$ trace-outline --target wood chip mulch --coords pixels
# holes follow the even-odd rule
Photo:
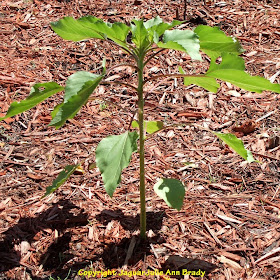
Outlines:
[[[94,150],[105,135],[120,134],[126,130],[135,109],[136,95],[130,87],[101,85],[95,94],[96,99],[89,102],[76,117],[58,130],[48,126],[51,109],[63,99],[61,95],[53,96],[35,108],[0,123],[0,279],[86,279],[78,275],[78,271],[117,271],[107,279],[199,279],[191,275],[182,275],[184,271],[205,271],[204,279],[280,279],[280,132],[279,94],[265,92],[261,94],[249,93],[224,82],[216,95],[195,86],[184,87],[181,79],[159,81],[147,84],[146,119],[163,121],[165,125],[186,124],[162,131],[146,141],[146,168],[148,237],[146,242],[139,242],[139,159],[135,153],[130,166],[123,172],[121,185],[116,191],[112,199],[105,193],[99,171],[94,166]],[[280,4],[278,0],[193,1],[145,1],[35,0],[2,0],[0,6],[0,116],[4,115],[13,100],[21,100],[28,96],[31,86],[39,82],[57,81],[63,86],[68,76],[79,70],[98,72],[102,60],[106,55],[108,67],[127,62],[126,55],[107,43],[91,40],[76,43],[65,41],[54,34],[49,24],[65,16],[93,15],[108,21],[130,22],[134,17],[149,19],[158,15],[169,22],[175,19],[186,20],[185,28],[193,28],[200,24],[218,26],[227,34],[238,38],[245,50],[243,56],[249,73],[266,77],[273,82],[280,83]],[[178,73],[179,64],[189,73],[204,73],[208,66],[208,62],[191,61],[188,55],[166,50],[151,61],[146,74]],[[186,196],[183,208],[179,211],[168,208],[153,192],[153,184],[162,176],[179,179],[186,185]],[[259,162],[248,164],[206,130],[200,128],[236,133]],[[77,173],[55,193],[41,200],[41,196],[64,166],[82,161],[85,174]],[[112,79],[136,83],[134,71],[123,66],[111,71]],[[128,275],[138,271],[150,272],[150,275]],[[105,279],[100,273],[88,279]],[[179,275],[168,275],[168,271],[177,271]],[[123,270],[127,275],[117,275]],[[163,271],[165,275],[154,272]]]

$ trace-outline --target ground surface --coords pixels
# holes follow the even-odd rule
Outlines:
[[[51,109],[62,100],[59,94],[33,109],[0,124],[0,279],[48,279],[55,278],[82,279],[76,274],[79,269],[128,271],[204,270],[207,274],[203,279],[280,279],[280,199],[279,96],[272,93],[255,94],[246,92],[225,83],[217,94],[210,94],[197,87],[184,88],[180,79],[147,85],[146,119],[162,120],[166,125],[191,122],[218,131],[237,133],[259,161],[251,164],[246,163],[208,132],[191,125],[166,130],[146,142],[148,238],[145,244],[138,242],[139,222],[138,159],[136,154],[122,176],[122,183],[111,200],[104,190],[99,172],[95,167],[85,174],[76,174],[52,196],[39,200],[46,188],[66,164],[82,162],[86,171],[94,161],[94,151],[98,143],[105,135],[119,134],[126,130],[135,107],[136,94],[129,88],[103,86],[94,94],[101,99],[89,102],[75,118],[58,130],[48,126]],[[4,114],[13,100],[21,100],[29,94],[31,85],[40,82],[56,81],[63,85],[67,77],[77,70],[95,71],[106,54],[108,67],[127,62],[123,53],[106,43],[91,41],[75,43],[63,41],[51,31],[49,23],[67,15],[78,17],[90,14],[111,21],[115,20],[128,22],[135,17],[149,18],[159,15],[165,20],[187,19],[186,28],[192,28],[201,23],[219,27],[229,35],[237,36],[246,51],[243,55],[249,72],[280,82],[280,34],[279,1],[238,0],[234,1],[190,1],[185,6],[184,1],[98,1],[76,0],[72,1],[26,0],[12,1],[2,0],[0,14],[0,113]],[[203,73],[207,68],[207,63],[192,62],[188,56],[166,50],[150,63],[146,74],[177,73],[179,64],[190,73]],[[153,193],[152,186],[162,176],[177,178],[183,181],[186,187],[186,197],[182,211],[171,210]],[[135,83],[135,73],[124,67],[112,71],[113,78]],[[116,276],[109,279],[169,279],[163,276]],[[99,274],[91,279],[101,279]],[[184,279],[194,279],[191,275]]]

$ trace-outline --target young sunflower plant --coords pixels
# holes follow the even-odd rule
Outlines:
[[[129,165],[133,153],[139,152],[140,164],[140,237],[145,238],[146,232],[145,166],[144,159],[145,149],[145,132],[153,134],[164,128],[164,123],[157,121],[144,121],[144,101],[145,84],[152,81],[168,78],[182,77],[186,86],[193,84],[200,86],[210,92],[217,92],[220,86],[219,81],[226,81],[245,90],[260,93],[265,90],[280,93],[280,85],[258,76],[252,76],[245,71],[245,63],[239,55],[244,51],[236,39],[225,35],[219,28],[201,25],[193,30],[186,30],[181,28],[183,22],[175,20],[170,23],[166,23],[159,17],[154,18],[147,21],[139,20],[133,20],[129,26],[118,21],[112,24],[92,16],[87,16],[77,19],[66,17],[51,24],[53,31],[66,40],[77,41],[92,39],[105,40],[124,51],[133,63],[126,64],[137,71],[137,86],[126,84],[135,90],[138,96],[138,108],[137,121],[133,121],[133,126],[138,128],[139,132],[133,131],[127,131],[122,134],[109,136],[100,141],[95,151],[96,159],[96,164],[101,173],[106,192],[112,197],[121,180],[121,171]],[[51,114],[52,120],[49,125],[57,129],[64,125],[67,120],[75,117],[83,105],[87,103],[97,87],[102,83],[108,72],[103,61],[103,73],[94,73],[83,71],[79,71],[69,76],[64,87],[55,82],[39,83],[32,87],[30,94],[25,100],[11,104],[6,114],[0,121],[14,116],[32,108],[49,97],[64,90],[64,101],[56,106]],[[211,60],[208,71],[198,75],[187,75],[180,66],[177,73],[171,74],[157,75],[147,78],[145,74],[145,70],[151,60],[164,49],[170,49],[187,53],[194,60],[202,60],[201,52],[205,53]],[[183,204],[185,188],[181,181],[170,178],[161,178],[154,186],[155,193],[171,207],[180,210]],[[234,135],[212,132],[235,151],[244,159],[250,162],[254,161],[252,153],[245,148],[242,141]],[[50,186],[46,188],[46,196],[58,189],[81,164],[67,165]],[[112,81],[117,84],[123,84],[123,81]],[[216,64],[218,57],[221,62]]]

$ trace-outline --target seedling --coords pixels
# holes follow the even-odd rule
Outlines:
[[[252,76],[245,72],[245,64],[240,55],[243,51],[239,43],[235,38],[226,36],[218,27],[199,26],[193,30],[179,29],[183,22],[175,20],[170,23],[165,23],[159,16],[148,21],[138,20],[133,20],[129,26],[123,23],[118,22],[111,24],[92,16],[88,16],[77,19],[66,17],[51,24],[52,29],[60,36],[67,40],[78,41],[90,39],[96,39],[105,40],[123,50],[134,63],[126,64],[137,72],[138,79],[136,87],[131,84],[125,84],[135,90],[138,96],[138,109],[137,120],[131,124],[139,129],[139,134],[135,131],[128,131],[119,135],[112,135],[101,140],[96,149],[96,163],[101,173],[106,192],[112,197],[116,188],[120,184],[122,170],[129,165],[133,153],[139,151],[140,165],[140,236],[145,239],[146,231],[145,184],[144,148],[145,138],[145,131],[151,135],[162,129],[165,125],[161,122],[150,122],[144,121],[144,99],[145,85],[149,82],[161,79],[183,77],[185,85],[195,84],[211,92],[217,92],[220,86],[217,80],[226,81],[246,90],[261,93],[264,89],[280,93],[280,85],[272,83],[262,77]],[[12,103],[5,117],[0,120],[10,117],[28,110],[49,97],[64,90],[64,101],[55,107],[51,114],[52,118],[50,125],[57,129],[64,125],[67,120],[75,117],[83,105],[87,103],[96,88],[103,83],[108,72],[103,61],[103,70],[101,74],[82,71],[76,72],[68,78],[64,87],[54,82],[36,84],[32,87],[30,95],[24,101]],[[187,53],[193,60],[202,60],[201,51],[205,53],[211,60],[209,69],[206,73],[197,75],[187,75],[180,66],[178,73],[172,74],[157,75],[147,78],[145,74],[145,69],[151,60],[164,49],[170,49]],[[155,193],[160,197],[170,206],[179,210],[183,204],[185,188],[181,181],[170,178],[161,178],[154,186]],[[255,161],[252,154],[244,148],[243,142],[234,135],[212,132],[234,150],[243,158],[249,162]],[[67,166],[46,190],[45,196],[53,192],[67,180],[80,164]],[[120,81],[112,81],[111,84],[124,84]],[[218,57],[221,62],[216,64]]]

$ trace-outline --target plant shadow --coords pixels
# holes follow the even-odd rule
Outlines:
[[[24,265],[20,252],[20,247],[23,240],[30,244],[39,239],[43,230],[52,234],[55,230],[59,233],[52,244],[42,253],[39,259],[39,263],[47,274],[52,273],[52,278],[45,276],[32,276],[32,280],[53,279],[83,279],[77,276],[79,269],[91,270],[93,262],[103,263],[103,266],[110,270],[121,268],[125,265],[128,267],[134,267],[148,256],[152,254],[151,245],[163,243],[167,241],[158,233],[162,226],[162,219],[167,216],[164,211],[147,213],[148,226],[146,231],[153,230],[153,236],[143,241],[139,236],[134,235],[130,238],[124,238],[117,242],[103,242],[98,246],[100,254],[96,254],[92,257],[81,261],[74,261],[75,257],[71,252],[70,244],[71,238],[71,233],[67,229],[78,226],[84,226],[88,224],[88,216],[83,210],[67,200],[60,200],[47,210],[41,213],[36,218],[21,218],[16,225],[9,228],[4,234],[4,240],[0,242],[0,272],[4,272],[10,269]],[[171,256],[162,266],[163,273],[168,270],[173,271],[194,270],[202,270],[208,273],[214,270],[217,266],[202,260],[198,260],[182,258],[178,256]],[[97,220],[106,225],[113,220],[119,221],[123,228],[130,231],[136,231],[139,227],[139,215],[135,216],[137,217],[125,215],[120,211],[103,210],[100,214],[96,216]],[[26,270],[32,275],[31,267]],[[37,248],[39,253],[41,248]]]
[[[139,229],[140,220],[140,216],[138,213],[136,217],[123,214],[124,213],[120,210],[115,210],[115,211],[104,209],[100,214],[96,215],[96,219],[104,225],[107,225],[110,221],[114,220],[119,221],[121,225],[125,230],[132,231]],[[147,212],[146,214],[146,218],[148,222],[147,225],[147,231],[151,230],[155,233],[156,233],[161,229],[162,225],[162,221],[165,216],[166,218],[166,213],[163,211],[159,211],[157,212]]]
[[[71,266],[62,269],[62,266],[52,273],[52,277],[60,277],[58,278],[66,277],[71,269],[70,279],[74,279],[77,275],[80,269],[91,270],[91,265],[96,262],[102,263],[108,270],[120,268],[125,264],[128,266],[135,266],[140,260],[144,260],[147,256],[151,254],[151,244],[157,244],[165,242],[165,239],[157,233],[162,227],[162,220],[166,215],[164,211],[157,212],[147,212],[147,219],[149,222],[147,228],[148,231],[153,230],[153,237],[148,238],[145,241],[141,240],[139,236],[134,235],[130,238],[124,238],[117,242],[111,242],[109,243],[105,242],[101,243],[98,247],[102,253],[95,255],[93,259],[88,259],[82,262],[76,262]],[[140,218],[139,215],[135,216],[125,215],[122,211],[118,210],[114,211],[110,210],[104,210],[94,217],[105,226],[113,220],[118,221],[124,229],[132,232],[139,229]],[[50,246],[48,250],[45,254],[47,256],[54,254],[53,250],[57,248],[53,243],[54,247]],[[59,261],[55,256],[48,260],[51,261],[50,267],[52,267],[52,263]],[[129,255],[129,249],[133,243],[133,254]],[[67,256],[71,256],[66,252],[60,251],[60,254]],[[47,264],[44,264],[44,269],[48,268]]]
[[[30,244],[35,241],[40,239],[42,230],[52,233],[56,230],[60,235],[52,245],[48,248],[46,253],[40,260],[43,264],[44,268],[50,267],[52,263],[55,263],[58,267],[67,261],[67,259],[71,259],[72,255],[64,256],[64,260],[61,260],[61,252],[66,252],[69,248],[69,244],[71,237],[69,233],[65,233],[66,229],[76,226],[83,226],[88,224],[88,216],[83,210],[72,203],[68,200],[61,199],[47,210],[41,213],[37,217],[31,218],[20,218],[17,224],[16,224],[3,233],[4,237],[3,241],[0,241],[0,272],[4,272],[21,265],[22,256],[21,255],[21,247],[25,242],[25,246],[30,247]],[[52,251],[52,256],[48,252]]]
[[[89,271],[94,271],[95,263],[103,263],[103,265],[106,269],[106,271],[113,271],[124,267],[124,265],[127,265],[127,270],[130,271],[129,267],[133,267],[139,263],[139,261],[144,260],[148,256],[152,254],[151,249],[151,244],[158,244],[166,241],[160,235],[156,235],[143,241],[140,237],[135,235],[130,238],[124,238],[117,242],[104,243],[99,246],[102,252],[94,257],[83,262],[76,262],[73,266],[65,268],[62,270],[58,270],[53,272],[52,277],[62,278],[67,276],[71,268],[70,278],[66,279],[86,279],[81,276],[81,278],[77,278],[78,270]],[[133,248],[131,251],[131,244],[133,244]]]

